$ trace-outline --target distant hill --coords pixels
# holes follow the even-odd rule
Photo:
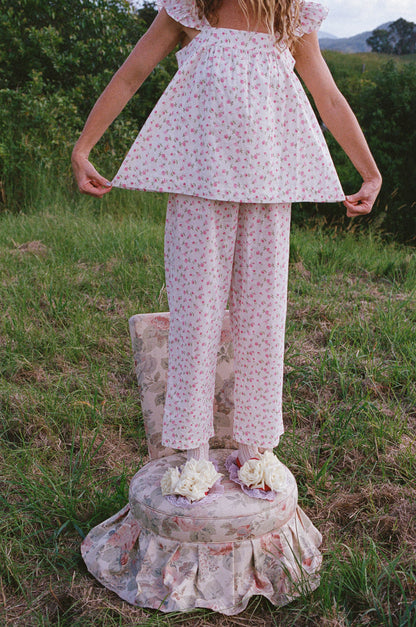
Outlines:
[[[347,53],[370,52],[371,48],[367,45],[366,40],[372,35],[373,31],[366,31],[348,38],[338,38],[328,33],[320,32],[319,35],[320,47],[324,50],[334,50]],[[377,27],[379,29],[387,29],[391,22],[387,22]]]
[[[337,36],[331,34],[323,31],[319,31],[318,36],[319,34],[319,40],[324,39],[337,39]]]

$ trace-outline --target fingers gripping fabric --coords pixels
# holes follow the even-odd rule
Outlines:
[[[162,444],[180,449],[196,448],[213,436],[213,403],[216,363],[223,317],[229,295],[232,320],[236,375],[234,433],[238,441],[270,448],[276,445],[283,430],[281,414],[281,400],[290,218],[290,204],[245,204],[203,199],[174,193],[169,197],[165,231],[165,259],[166,281],[170,314],[168,383],[164,417]]]

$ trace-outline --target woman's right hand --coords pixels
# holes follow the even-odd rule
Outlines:
[[[74,151],[71,158],[74,175],[80,192],[101,198],[112,189],[111,183],[97,172],[93,165],[89,161],[87,157],[79,155]]]

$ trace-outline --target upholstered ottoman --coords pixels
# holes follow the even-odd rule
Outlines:
[[[82,555],[89,570],[100,582],[130,603],[143,607],[157,608],[166,612],[204,607],[229,615],[243,611],[252,595],[263,595],[276,605],[283,605],[300,595],[308,592],[319,586],[320,551],[321,535],[298,505],[296,480],[286,467],[286,480],[273,500],[255,499],[245,494],[238,485],[229,479],[225,464],[227,458],[233,455],[232,426],[232,350],[229,331],[229,318],[226,314],[219,359],[215,404],[216,420],[216,441],[231,448],[211,448],[210,459],[218,464],[223,490],[206,500],[180,506],[161,494],[160,479],[169,467],[182,465],[186,459],[184,454],[169,451],[160,446],[161,417],[163,410],[167,345],[168,313],[133,317],[130,322],[135,358],[150,454],[153,459],[139,470],[131,480],[128,505],[114,516],[91,530],[81,546]]]

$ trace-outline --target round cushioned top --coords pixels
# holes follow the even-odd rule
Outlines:
[[[208,502],[201,501],[184,508],[173,504],[161,494],[160,481],[165,471],[170,467],[183,465],[186,461],[184,454],[175,454],[151,461],[137,472],[130,483],[130,505],[132,514],[140,523],[142,527],[151,531],[158,535],[184,542],[222,542],[244,540],[257,537],[278,529],[294,516],[297,504],[297,491],[296,480],[286,467],[287,482],[272,501],[253,498],[245,494],[238,485],[229,480],[224,464],[226,459],[232,451],[225,449],[212,449],[210,453],[210,459],[218,463],[219,471],[223,474],[222,483],[225,489],[214,501]]]

